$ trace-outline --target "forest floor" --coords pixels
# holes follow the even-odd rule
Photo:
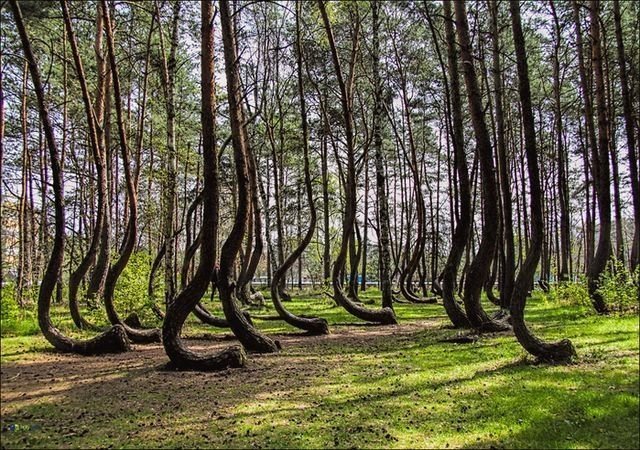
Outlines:
[[[458,333],[448,327],[441,305],[398,305],[399,326],[367,326],[359,324],[325,300],[315,296],[287,304],[294,311],[319,314],[329,319],[332,334],[318,337],[302,336],[278,321],[256,321],[259,327],[282,341],[282,352],[268,355],[251,355],[246,368],[214,373],[165,371],[167,358],[160,345],[136,346],[133,352],[105,357],[85,357],[55,353],[41,335],[2,337],[1,390],[1,448],[29,447],[128,448],[150,447],[311,448],[331,447],[456,448],[639,448],[639,321],[637,315],[598,317],[584,307],[556,305],[538,295],[530,303],[527,316],[533,329],[547,339],[571,337],[579,357],[570,365],[535,364],[510,334],[486,335],[470,345],[439,342]],[[235,342],[227,330],[214,330],[191,322],[185,333],[194,350],[213,352]]]

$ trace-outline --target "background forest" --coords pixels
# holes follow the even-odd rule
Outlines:
[[[626,371],[636,362],[640,272],[640,184],[638,150],[640,139],[640,8],[636,2],[591,0],[507,1],[272,1],[52,1],[2,0],[0,14],[0,286],[2,338],[16,353],[3,353],[3,365],[14,356],[53,347],[62,352],[89,355],[122,353],[136,344],[160,344],[173,369],[212,371],[247,365],[255,353],[286,351],[292,329],[319,336],[342,324],[406,325],[406,321],[440,318],[445,347],[496,338],[507,347],[516,341],[539,362],[597,361],[599,353],[583,341],[596,325],[629,334],[623,346]],[[218,329],[230,331],[241,345],[215,345],[216,354],[204,356],[190,338],[218,337]],[[536,337],[540,331],[555,338],[572,338],[548,342]],[[638,442],[637,430],[618,443]],[[353,444],[381,445],[381,441],[365,440]],[[532,327],[525,324],[525,311],[531,312]],[[399,445],[420,445],[399,437]]]

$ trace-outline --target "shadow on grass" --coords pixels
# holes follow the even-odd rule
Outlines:
[[[568,366],[534,365],[523,358],[524,353],[511,336],[500,336],[469,345],[438,344],[437,338],[455,333],[435,321],[428,325],[344,330],[343,334],[309,338],[290,332],[277,334],[286,347],[280,354],[252,356],[246,368],[213,373],[158,371],[167,360],[160,346],[138,347],[135,352],[107,357],[85,357],[49,353],[41,360],[2,364],[2,427],[14,424],[14,431],[2,431],[2,442],[5,447],[275,447],[279,448],[322,447],[536,447],[638,447],[638,383],[637,348],[626,367],[614,353],[603,351],[598,364],[582,363]],[[620,330],[614,333],[590,332],[586,350],[637,340],[637,332]],[[189,343],[198,351],[215,352],[228,345],[225,333],[212,335],[210,341],[193,340]]]

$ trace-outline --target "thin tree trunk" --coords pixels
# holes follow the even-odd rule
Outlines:
[[[331,26],[323,0],[318,0],[318,4],[330,46],[333,64],[340,90],[342,111],[345,122],[347,161],[345,191],[345,208],[343,220],[342,240],[339,252],[333,266],[332,279],[335,300],[350,313],[363,320],[384,324],[392,324],[397,323],[393,309],[384,307],[380,310],[373,310],[357,305],[343,294],[341,274],[345,266],[347,253],[350,240],[354,238],[354,230],[356,215],[356,192],[354,143],[352,105],[352,94],[355,65],[355,54],[357,50],[358,29],[355,30],[354,42],[348,81],[345,83]],[[355,28],[360,28],[358,23]]]
[[[75,64],[76,74],[80,84],[89,133],[89,140],[97,178],[97,211],[95,224],[89,248],[76,270],[69,277],[69,307],[72,318],[76,326],[81,329],[89,329],[98,330],[96,326],[87,321],[81,314],[78,302],[78,292],[80,284],[95,261],[103,235],[105,225],[108,221],[104,216],[109,214],[105,199],[108,195],[108,187],[106,177],[106,162],[99,142],[98,127],[102,125],[97,121],[96,111],[91,102],[82,62],[68,9],[67,0],[62,0],[63,17]],[[101,21],[97,21],[98,27],[101,33]],[[98,15],[102,8],[98,7]]]
[[[3,178],[4,146],[5,123],[4,106],[4,95],[5,97],[3,79],[4,75],[2,70],[0,70],[0,229],[4,229],[4,211]],[[0,234],[0,299],[3,298],[4,270],[4,239]],[[0,47],[0,67],[2,67],[4,53],[2,47]]]
[[[638,168],[638,161],[636,143],[633,121],[633,109],[631,93],[629,87],[625,57],[626,57],[622,35],[623,35],[621,23],[620,4],[619,0],[613,0],[617,55],[619,68],[619,72],[627,146],[629,166],[629,175],[632,194],[634,225],[634,232],[632,245],[629,260],[629,265],[632,271],[640,264],[640,180]]]
[[[444,5],[444,20],[447,45],[447,57],[450,88],[450,108],[452,120],[450,127],[451,137],[454,153],[454,163],[459,185],[458,191],[459,215],[452,237],[451,247],[442,274],[443,306],[454,327],[459,328],[466,328],[471,326],[464,310],[456,297],[456,282],[458,269],[471,232],[471,196],[466,154],[464,147],[464,129],[462,115],[458,62],[458,52],[456,44],[451,7],[452,0],[445,0]]]
[[[607,263],[611,255],[611,205],[610,190],[608,117],[602,59],[602,49],[599,12],[600,4],[599,0],[591,0],[590,6],[591,38],[591,46],[593,67],[595,83],[595,91],[598,127],[598,138],[597,145],[592,150],[592,169],[598,203],[599,229],[598,243],[594,257],[587,274],[590,298],[597,312],[603,314],[608,313],[608,308],[600,291],[600,278],[606,269]]]
[[[389,221],[389,210],[386,180],[385,159],[382,136],[384,103],[383,96],[383,85],[380,75],[380,46],[379,33],[380,21],[379,12],[381,4],[381,0],[373,0],[372,5],[373,31],[373,47],[372,64],[374,92],[373,142],[375,154],[376,178],[376,190],[378,210],[379,244],[379,259],[380,285],[383,307],[393,308],[393,297],[392,282],[390,270],[391,260]]]
[[[491,17],[493,64],[493,82],[495,101],[498,173],[501,195],[502,227],[501,246],[503,255],[502,262],[502,273],[500,285],[500,305],[504,308],[509,308],[508,303],[511,297],[515,275],[515,260],[512,205],[510,180],[509,175],[509,162],[507,156],[503,103],[502,63],[500,58],[501,52],[499,39],[498,6],[497,0],[492,0],[490,7]]]
[[[121,102],[122,97],[115,54],[115,46],[113,36],[113,26],[106,0],[101,0],[107,41],[109,62],[111,71],[119,141],[124,172],[129,211],[129,215],[119,257],[109,269],[105,283],[104,298],[107,315],[112,324],[123,326],[129,338],[135,343],[146,343],[159,342],[161,337],[160,329],[137,329],[128,325],[119,317],[114,304],[114,292],[117,281],[128,262],[136,244],[137,234],[137,191],[131,171],[130,155]]]
[[[301,257],[313,237],[317,220],[317,214],[313,196],[313,191],[309,163],[309,137],[306,104],[302,71],[301,23],[301,3],[296,3],[296,49],[298,92],[300,104],[300,110],[304,167],[304,180],[309,210],[309,226],[303,238],[296,249],[292,252],[282,265],[273,272],[273,281],[271,285],[271,295],[274,306],[281,318],[291,325],[307,331],[311,334],[329,334],[328,322],[324,318],[306,317],[300,317],[288,311],[280,300],[280,278],[286,277],[287,270],[291,268],[297,259]]]
[[[221,23],[227,81],[227,87],[236,173],[236,182],[238,186],[238,203],[234,223],[231,231],[221,250],[220,269],[216,279],[224,312],[232,330],[244,346],[250,351],[265,353],[277,351],[280,345],[261,333],[249,323],[239,309],[235,295],[233,275],[233,269],[237,255],[241,247],[249,215],[250,189],[249,159],[251,155],[248,146],[242,101],[237,44],[231,21],[232,21],[228,0],[220,0]]]

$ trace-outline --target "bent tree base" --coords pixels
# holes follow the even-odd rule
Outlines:
[[[10,4],[25,56],[28,63],[36,95],[39,113],[49,152],[54,198],[54,206],[55,230],[51,254],[41,284],[38,297],[38,320],[39,326],[45,338],[59,351],[87,355],[124,352],[130,349],[130,345],[126,335],[121,327],[114,327],[90,340],[77,340],[67,337],[51,323],[50,314],[51,300],[63,262],[65,243],[65,222],[63,178],[60,156],[55,139],[54,131],[49,118],[49,112],[40,73],[30,42],[19,5],[16,0],[12,0]]]
[[[63,334],[50,323],[47,325],[40,324],[44,336],[57,350],[66,353],[74,353],[86,356],[120,353],[131,350],[131,344],[123,327],[119,325],[114,325],[106,331],[88,340],[81,340],[73,339]]]

